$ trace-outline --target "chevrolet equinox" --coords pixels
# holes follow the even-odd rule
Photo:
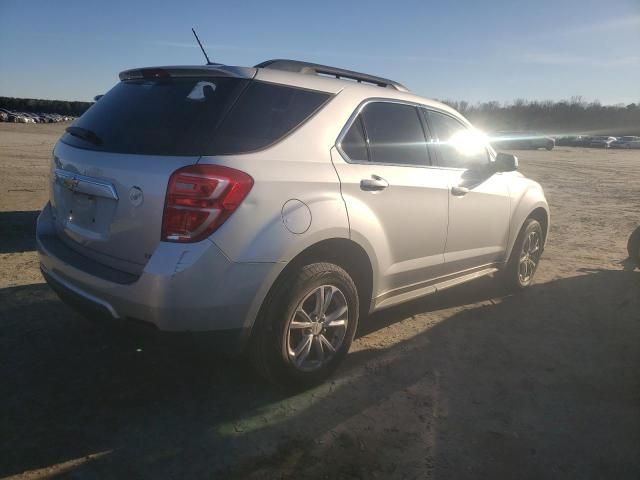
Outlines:
[[[119,82],[70,126],[54,148],[51,165],[50,199],[37,220],[37,242],[43,276],[60,297],[94,317],[98,313],[127,322],[139,320],[164,331],[218,332],[226,348],[247,353],[258,371],[273,382],[308,385],[320,382],[336,368],[348,352],[359,320],[368,314],[495,272],[514,290],[531,284],[547,237],[550,213],[541,185],[518,174],[515,156],[496,152],[462,115],[445,105],[415,95],[395,81],[343,69],[290,60],[270,60],[252,68],[218,65],[145,68],[122,71]]]

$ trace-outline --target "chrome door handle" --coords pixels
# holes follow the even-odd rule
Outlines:
[[[465,187],[455,186],[451,188],[451,191],[452,195],[457,196],[462,196],[466,195],[469,191],[469,189]]]
[[[362,179],[360,182],[360,186],[361,190],[366,191],[380,191],[386,189],[390,184],[383,178],[376,175],[372,175],[370,179]]]

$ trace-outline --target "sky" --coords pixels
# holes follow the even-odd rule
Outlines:
[[[204,63],[204,59],[189,29],[195,27],[212,60],[225,64],[251,66],[270,58],[291,58],[347,68],[397,80],[419,95],[431,98],[473,101],[558,100],[578,96],[608,104],[640,102],[640,0],[517,0],[505,1],[475,0],[367,1],[333,0],[315,1],[182,1],[0,0],[0,96],[73,100],[89,100],[113,87],[120,71],[134,67]]]

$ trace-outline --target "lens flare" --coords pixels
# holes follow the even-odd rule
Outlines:
[[[466,130],[461,130],[452,135],[448,142],[459,154],[466,156],[473,156],[485,152],[488,144],[488,137],[482,132],[476,129],[464,129]]]

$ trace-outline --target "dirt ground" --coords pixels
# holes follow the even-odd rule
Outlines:
[[[347,361],[331,381],[313,390],[292,396],[264,384],[242,362],[216,357],[201,343],[128,333],[87,322],[61,303],[40,277],[33,238],[35,218],[47,198],[47,161],[64,125],[0,125],[0,477],[133,478],[519,478],[640,478],[640,273],[625,262],[627,237],[640,222],[640,151],[610,151],[559,147],[552,151],[518,151],[522,172],[544,185],[552,211],[552,230],[535,285],[525,292],[510,296],[490,277],[365,318]]]

